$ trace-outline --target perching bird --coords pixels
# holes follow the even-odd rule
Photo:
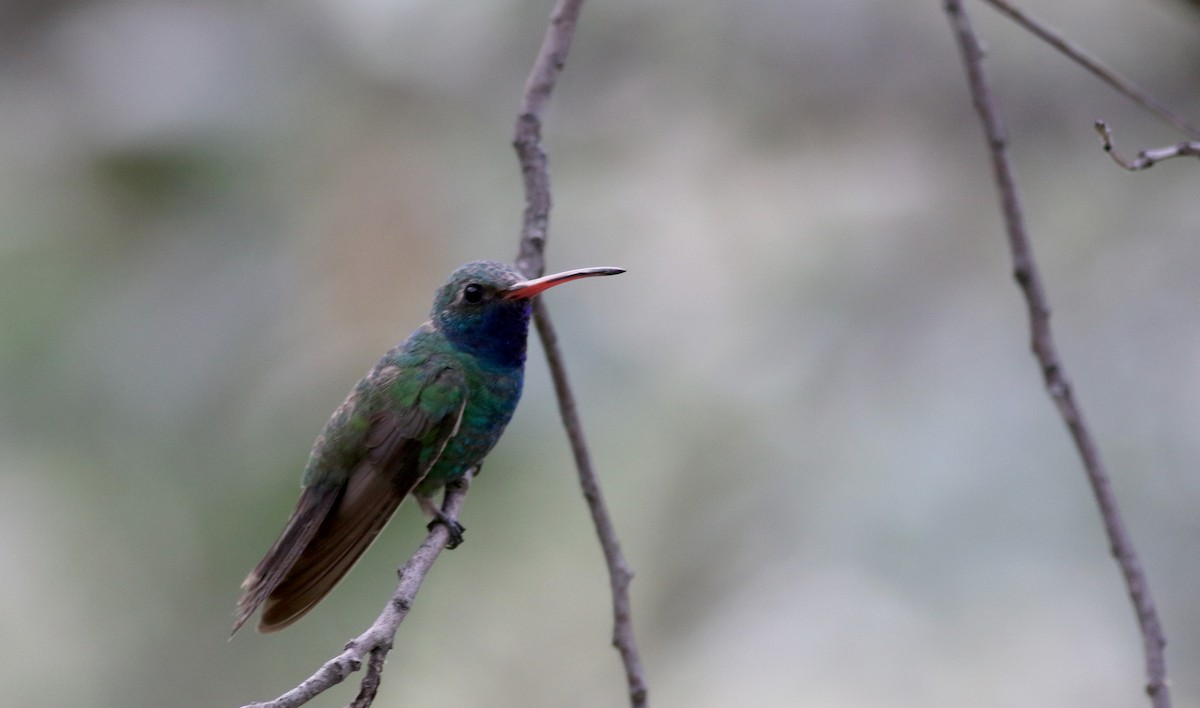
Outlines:
[[[262,605],[259,632],[276,631],[298,620],[329,592],[368,547],[406,496],[413,493],[422,509],[449,528],[454,542],[461,540],[462,528],[455,519],[445,517],[432,500],[437,491],[478,465],[495,444],[514,412],[521,392],[532,298],[548,288],[580,278],[623,273],[619,268],[583,268],[525,281],[515,268],[498,262],[476,261],[458,268],[437,292],[429,319],[403,343],[386,353],[335,412],[314,443],[304,475],[300,499],[279,538],[243,582],[233,633]]]

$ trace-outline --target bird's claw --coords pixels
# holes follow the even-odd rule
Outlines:
[[[458,547],[463,541],[463,535],[465,531],[465,527],[455,519],[439,511],[435,519],[427,525],[427,530],[432,531],[437,525],[443,525],[449,533],[450,537],[447,548],[452,550]]]

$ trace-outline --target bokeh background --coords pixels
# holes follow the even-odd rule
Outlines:
[[[1028,352],[1024,307],[1012,280],[983,143],[940,2],[667,1],[588,3],[545,129],[556,193],[548,266],[624,265],[626,276],[564,287],[550,295],[596,460],[635,578],[633,609],[655,706],[1145,706],[1139,634],[1082,472]],[[551,2],[30,0],[0,6],[0,685],[9,706],[231,706],[274,696],[301,680],[373,619],[394,586],[394,570],[424,535],[418,510],[406,507],[337,592],[286,633],[226,640],[239,582],[276,536],[293,505],[308,448],[329,414],[378,355],[424,320],[434,288],[461,261],[515,256],[523,197],[510,139],[518,96],[542,36]],[[1181,159],[1136,175],[1119,170],[1100,149],[1091,121],[1108,119],[1125,153],[1182,139],[986,7],[970,3],[1002,108],[1064,359],[1100,443],[1163,616],[1177,707],[1200,707],[1200,170]],[[606,573],[574,476],[540,351],[533,341],[525,401],[467,501],[468,542],[435,566],[389,660],[379,706],[622,706],[626,700],[611,631]],[[1038,13],[1192,119],[1200,121],[1200,13],[1185,2],[1038,2]],[[313,705],[345,705],[356,689],[345,685]]]

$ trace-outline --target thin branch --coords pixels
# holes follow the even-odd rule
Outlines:
[[[387,654],[392,648],[392,644],[388,643],[374,648],[370,652],[366,671],[360,685],[360,692],[347,708],[369,708],[373,703],[382,680],[382,673]]]
[[[347,643],[343,652],[329,660],[312,675],[294,688],[273,700],[248,704],[245,708],[293,708],[303,705],[360,669],[365,656],[370,655],[359,694],[348,708],[368,708],[373,703],[380,682],[383,665],[400,625],[405,619],[427,573],[450,540],[449,530],[442,524],[434,524],[421,545],[399,571],[399,583],[390,601],[372,625],[361,635]],[[447,485],[442,510],[448,516],[456,519],[466,496],[473,469],[457,482]]]
[[[1112,132],[1106,123],[1098,119],[1093,126],[1102,139],[1104,149],[1117,164],[1129,171],[1137,171],[1149,168],[1158,162],[1179,157],[1200,157],[1200,141],[1178,143],[1172,146],[1145,150],[1140,151],[1135,159],[1131,160],[1124,158],[1117,153],[1113,143]]]
[[[1115,89],[1178,130],[1200,140],[1200,130],[1154,98],[1134,83],[1106,66],[1101,61],[1048,26],[1015,7],[1005,0],[983,0],[1039,38],[1046,42]]]
[[[565,63],[568,54],[583,0],[559,0],[552,12],[542,45],[527,79],[519,106],[513,142],[522,171],[526,202],[516,267],[529,278],[541,276],[545,269],[543,253],[547,236],[551,199],[547,155],[541,139],[542,115]]]
[[[1056,350],[1049,321],[1050,313],[1044,290],[1026,230],[1013,174],[1007,155],[1007,138],[983,73],[981,48],[960,0],[945,0],[945,9],[960,48],[974,106],[980,117],[991,156],[1016,279],[1024,295],[1028,308],[1033,352],[1041,368],[1045,385],[1069,431],[1082,461],[1100,512],[1112,553],[1121,571],[1141,629],[1147,681],[1146,690],[1154,708],[1170,708],[1170,701],[1164,654],[1165,638],[1145,575],[1121,515],[1097,446],[1086,424]]]
[[[513,142],[522,171],[526,200],[521,238],[516,264],[526,277],[538,277],[545,271],[544,254],[551,202],[547,155],[541,139],[542,115],[565,63],[583,0],[557,0],[540,50],[528,77],[518,111]],[[614,618],[613,642],[623,661],[631,706],[641,708],[648,705],[648,691],[643,669],[634,637],[628,588],[633,574],[621,551],[617,535],[590,460],[585,438],[550,316],[540,300],[534,302],[534,318],[545,352],[555,387],[561,415],[572,449],[582,490],[590,511],[604,555],[609,574]]]
[[[616,531],[604,499],[602,490],[594,472],[557,338],[544,305],[540,300],[534,302],[535,322],[546,353],[550,371],[558,396],[560,414],[569,439],[576,465],[580,484],[592,516],[609,572],[614,620],[612,644],[620,653],[625,666],[631,705],[637,707],[648,706],[648,690],[633,631],[629,586],[635,575],[622,553]]]

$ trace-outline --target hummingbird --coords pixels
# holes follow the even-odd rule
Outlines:
[[[435,493],[479,465],[495,444],[513,415],[521,393],[532,299],[546,289],[581,278],[621,274],[624,269],[607,267],[583,268],[527,280],[512,266],[492,261],[475,261],[457,268],[436,293],[429,320],[384,355],[337,408],[314,443],[302,479],[302,493],[282,533],[242,583],[231,637],[260,606],[259,632],[277,631],[299,620],[334,587],[378,535],[403,500],[411,494],[424,512],[451,531],[451,548],[461,543],[463,527],[434,504]]]

